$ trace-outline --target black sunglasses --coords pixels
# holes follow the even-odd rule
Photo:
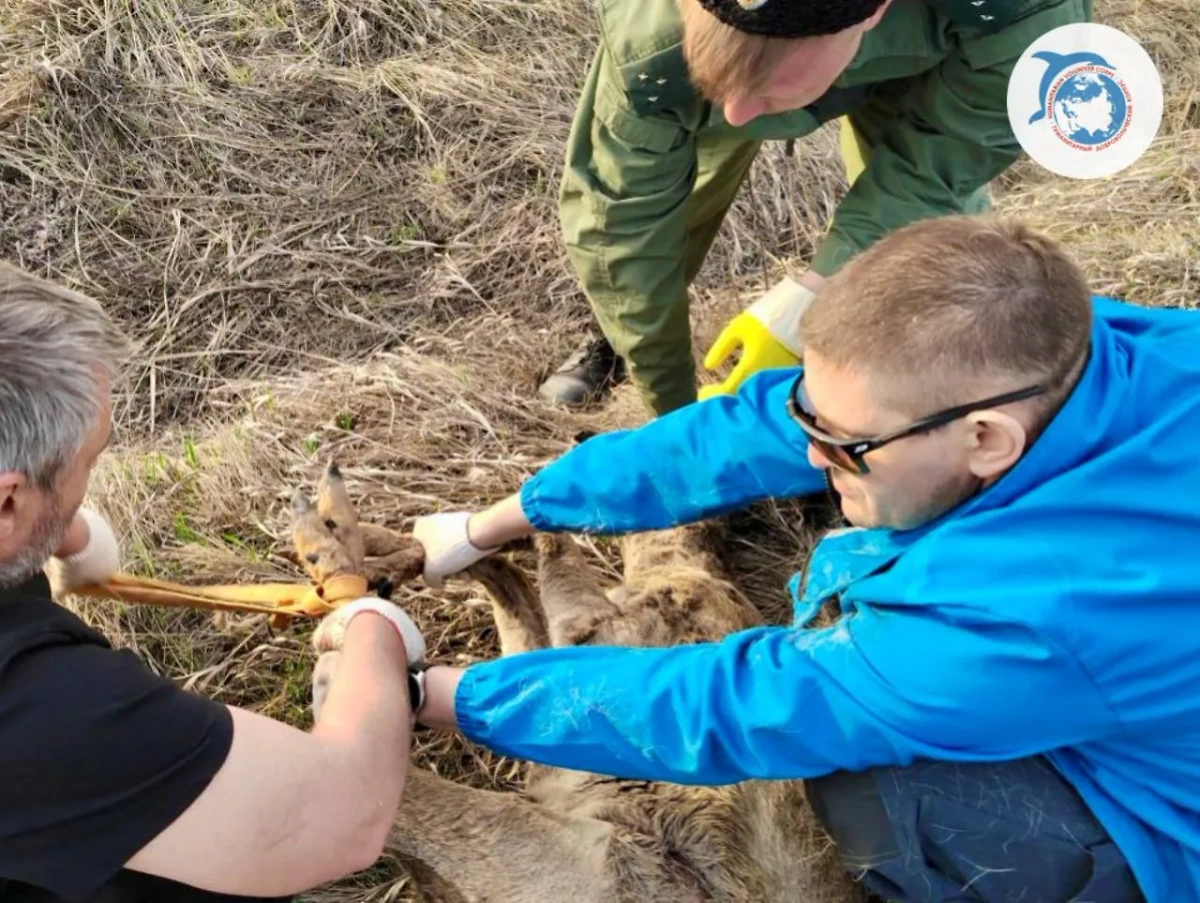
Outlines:
[[[865,455],[901,438],[933,430],[975,411],[1033,397],[1046,391],[1045,385],[1037,385],[941,411],[901,428],[876,437],[848,438],[837,438],[820,429],[816,423],[815,413],[806,402],[803,390],[803,371],[793,384],[788,402],[789,413],[805,432],[810,443],[817,447],[830,463],[845,471],[861,475],[869,473],[869,468],[864,459]]]

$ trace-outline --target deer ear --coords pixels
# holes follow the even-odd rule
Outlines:
[[[336,514],[356,521],[355,509],[349,498],[344,480],[341,471],[335,463],[330,462],[318,483],[317,492],[317,508],[323,515]]]
[[[291,509],[294,516],[298,518],[312,510],[312,504],[310,500],[302,490],[298,488],[293,495],[291,502]]]

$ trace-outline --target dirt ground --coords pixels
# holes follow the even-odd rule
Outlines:
[[[198,582],[298,578],[279,552],[287,538],[287,500],[296,485],[311,486],[327,459],[339,461],[366,518],[400,528],[430,509],[475,506],[497,499],[570,445],[576,433],[636,423],[644,415],[628,386],[599,412],[566,413],[536,399],[536,384],[579,340],[590,316],[562,250],[554,204],[575,94],[595,40],[591,4],[582,0],[136,0],[8,0],[0,10],[0,256],[100,298],[141,344],[118,405],[119,432],[93,483],[92,501],[108,513],[124,538],[127,570]],[[1192,0],[1097,0],[1097,18],[1138,38],[1158,64],[1168,96],[1163,126],[1156,144],[1133,168],[1099,183],[1059,179],[1024,160],[994,188],[998,210],[1025,218],[1067,244],[1086,267],[1095,291],[1150,305],[1196,306],[1200,266],[1200,18]],[[784,154],[781,145],[764,149],[694,289],[697,349],[789,263],[807,259],[846,186],[829,129]],[[262,620],[71,602],[119,644],[133,647],[158,671],[217,699],[307,726],[311,658],[304,626],[273,634]],[[785,581],[811,547],[822,513],[785,503],[739,516],[734,554],[743,583],[771,618],[786,619]],[[440,592],[405,585],[396,597],[420,622],[438,661],[470,662],[497,654],[489,616],[461,583]],[[479,787],[513,787],[520,766],[456,740],[422,738],[416,761]],[[308,898],[360,902],[410,899],[403,873],[386,864]],[[595,543],[601,567],[616,568],[614,549]]]

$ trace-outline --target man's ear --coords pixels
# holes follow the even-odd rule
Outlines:
[[[1028,435],[1023,424],[1010,415],[992,410],[973,412],[967,417],[969,428],[967,435],[968,449],[968,462],[971,472],[987,484],[999,478],[1019,460],[1027,447]]]
[[[12,471],[0,472],[0,543],[7,541],[16,531],[16,524],[18,512],[18,494],[27,484],[26,475]]]

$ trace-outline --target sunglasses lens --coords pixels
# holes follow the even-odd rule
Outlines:
[[[790,407],[794,418],[803,427],[809,441],[833,467],[855,474],[861,474],[865,471],[844,447],[831,443],[822,438],[814,416],[805,403],[805,399],[802,389],[802,374],[792,388]]]
[[[832,445],[814,437],[809,438],[820,451],[823,457],[836,467],[851,473],[858,474],[861,470],[857,463],[843,447]]]

